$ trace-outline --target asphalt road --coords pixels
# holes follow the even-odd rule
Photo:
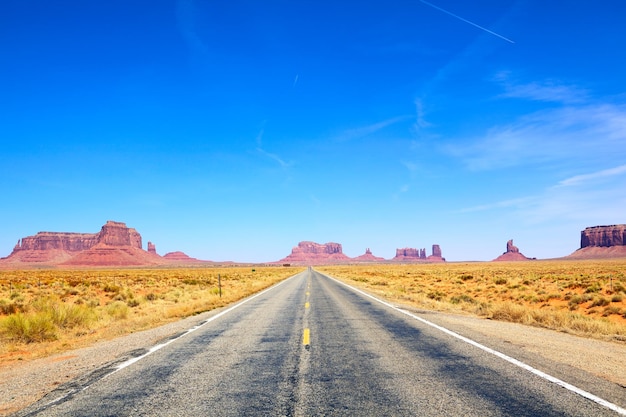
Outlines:
[[[599,404],[361,294],[315,271],[307,270],[230,310],[131,364],[114,364],[64,386],[17,415],[68,416],[593,416],[615,416],[617,412]]]

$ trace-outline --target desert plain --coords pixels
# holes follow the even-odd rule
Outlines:
[[[300,271],[303,267],[265,266],[226,267],[91,269],[56,269],[0,271],[0,367],[82,346],[160,325],[227,305],[272,285]],[[469,263],[324,265],[317,269],[392,302],[417,308],[473,315],[487,319],[515,322],[600,339],[626,343],[626,259],[605,259],[601,260],[565,260],[521,262],[487,262]]]

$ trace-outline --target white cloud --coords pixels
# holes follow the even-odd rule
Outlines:
[[[292,161],[286,161],[277,155],[266,151],[261,148],[256,148],[257,152],[258,152],[264,156],[273,160],[277,162],[281,167],[285,169],[290,167],[294,165]]]
[[[387,127],[406,120],[412,118],[412,116],[408,116],[399,116],[395,117],[379,122],[365,126],[360,127],[346,130],[339,136],[338,140],[343,141],[347,141],[360,138],[365,137],[383,129]]]
[[[465,208],[458,210],[459,213],[467,213],[485,211],[507,208],[519,208],[523,206],[527,206],[533,202],[538,198],[533,196],[534,197],[524,197],[500,201],[471,207]]]
[[[607,104],[591,104],[583,106],[575,106],[553,109],[546,109],[523,116],[511,123],[494,126],[487,131],[483,138],[457,138],[454,143],[443,145],[444,152],[461,159],[470,170],[486,170],[572,159],[587,160],[624,159],[626,155],[626,107]]]
[[[616,167],[599,171],[592,173],[579,175],[568,178],[559,182],[558,186],[575,186],[591,182],[595,180],[607,178],[620,175],[626,173],[626,165],[622,165],[617,167]]]
[[[570,85],[563,84],[556,81],[550,80],[543,82],[533,82],[525,84],[517,84],[509,81],[510,72],[499,72],[494,78],[495,81],[499,82],[505,91],[500,97],[526,99],[535,101],[548,102],[571,103],[581,103],[585,101],[589,98],[589,91]]]

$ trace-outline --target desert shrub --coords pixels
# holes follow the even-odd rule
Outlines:
[[[519,305],[510,303],[504,303],[498,305],[491,308],[490,315],[491,319],[520,323],[529,323],[529,309]]]
[[[611,301],[614,302],[621,302],[623,300],[623,296],[620,294],[616,294],[612,296]]]
[[[0,299],[0,314],[7,315],[18,313],[20,310],[20,304],[16,303],[13,301],[5,299]]]
[[[607,306],[604,310],[602,314],[603,317],[606,317],[610,315],[614,314],[618,315],[622,313],[621,309],[619,307],[615,306]]]
[[[121,291],[121,287],[117,285],[109,283],[108,283],[104,285],[103,290],[104,292],[111,293],[118,293]]]
[[[4,318],[0,323],[0,328],[4,336],[8,339],[12,341],[27,343],[39,342],[53,340],[57,339],[56,328],[52,319],[49,314],[42,313],[38,313],[26,315],[27,314],[17,313]]]
[[[128,300],[126,302],[129,307],[136,307],[140,305],[140,301],[138,299],[132,298]]]
[[[459,277],[462,281],[472,280],[473,279],[473,275],[468,274],[464,274]]]
[[[154,301],[158,299],[158,296],[154,293],[151,292],[146,295],[145,298],[148,301]]]
[[[115,301],[107,306],[106,311],[108,315],[115,319],[121,320],[127,318],[128,314],[128,307],[126,303],[122,301]]]
[[[601,291],[602,287],[601,286],[597,281],[586,288],[585,292],[588,293],[596,293],[600,291]]]
[[[33,309],[36,314],[42,315],[46,315],[51,319],[53,324],[59,328],[70,328],[87,325],[95,318],[95,314],[93,310],[87,306],[82,304],[78,305],[65,303],[54,297],[49,297],[36,300],[33,304]]]
[[[575,295],[571,297],[568,303],[568,306],[570,310],[574,310],[577,309],[579,305],[583,302],[583,297],[579,295]]]
[[[595,307],[599,307],[606,306],[610,304],[610,301],[607,299],[603,297],[598,297],[594,299],[589,307],[591,308]]]
[[[495,279],[494,282],[497,285],[503,285],[507,283],[507,278],[503,277],[499,277]]]
[[[474,303],[476,302],[471,296],[464,294],[458,296],[454,296],[450,298],[450,302],[453,304],[458,304],[462,302],[469,303]]]
[[[427,295],[428,298],[433,300],[440,301],[444,298],[445,294],[439,291],[431,291],[433,292],[429,292]]]

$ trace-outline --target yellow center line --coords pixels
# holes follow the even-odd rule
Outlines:
[[[310,344],[310,330],[309,328],[305,328],[304,330],[303,337],[303,345],[305,346],[309,346]]]

